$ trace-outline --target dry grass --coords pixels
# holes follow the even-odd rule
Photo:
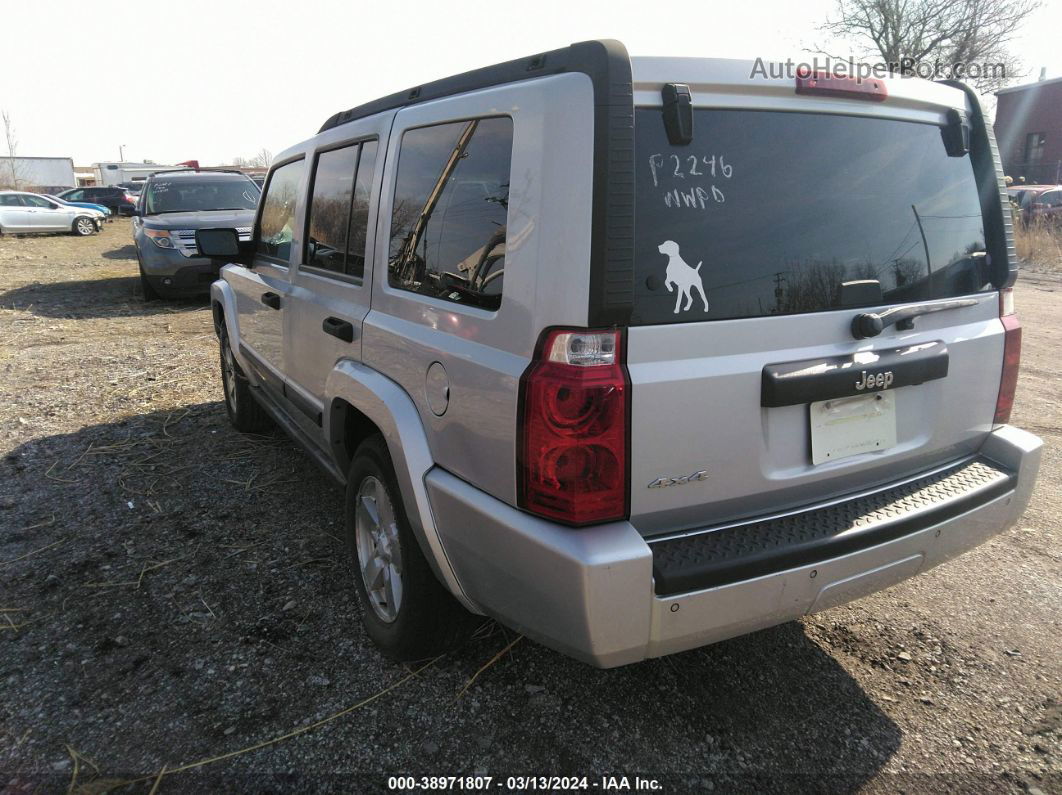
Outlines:
[[[1025,262],[1035,266],[1053,269],[1062,269],[1062,225],[1056,224],[1034,223],[1027,226],[1015,224],[1015,243],[1018,256]]]

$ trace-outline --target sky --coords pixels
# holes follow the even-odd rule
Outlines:
[[[10,114],[21,156],[71,156],[79,166],[120,158],[168,163],[197,159],[204,165],[217,165],[267,149],[275,153],[314,134],[329,115],[383,95],[466,70],[595,38],[619,38],[631,54],[783,59],[823,48],[833,53],[859,52],[851,45],[828,41],[816,28],[834,10],[834,0],[759,0],[743,3],[546,0],[528,4],[458,0],[356,2],[245,0],[123,0],[49,0],[3,0],[1,38],[5,66],[0,72],[0,108]],[[1057,32],[1062,26],[1062,4],[1049,0],[1019,31],[1014,43],[1034,81],[1044,66],[1049,77],[1062,77],[1062,48],[1057,46]]]

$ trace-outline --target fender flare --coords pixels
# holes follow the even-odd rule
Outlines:
[[[425,478],[435,465],[419,413],[412,399],[400,385],[377,371],[357,362],[344,359],[335,366],[327,378],[325,392],[328,405],[322,419],[324,435],[331,445],[333,459],[345,477],[343,446],[344,432],[340,418],[344,401],[363,413],[382,433],[393,463],[407,517],[423,553],[440,581],[466,609],[478,614],[484,614],[469,598],[461,586],[446,553],[436,527],[429,499]]]
[[[245,373],[250,372],[241,352],[236,297],[231,285],[220,278],[211,284],[210,292],[212,316],[215,334],[220,340],[220,333],[221,329],[218,308],[220,307],[229,340],[230,347],[234,356]]]

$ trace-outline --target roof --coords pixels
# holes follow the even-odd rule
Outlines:
[[[1062,83],[1062,77],[1058,77],[1022,85],[1005,88],[999,90],[995,92],[995,96],[1032,89],[1055,84]]]
[[[17,155],[13,157],[6,156],[0,156],[0,159],[31,160],[45,160],[68,161],[73,162],[71,157],[45,156],[42,157]]]
[[[602,90],[622,61],[629,77],[629,58],[623,44],[612,40],[593,40],[572,44],[567,47],[477,69],[410,88],[335,114],[326,120],[318,132],[323,132],[345,123],[382,112],[431,100],[493,86],[565,72],[581,72],[587,74]],[[595,102],[601,102],[605,97],[596,97]]]

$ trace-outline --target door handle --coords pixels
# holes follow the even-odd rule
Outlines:
[[[322,329],[325,333],[335,337],[348,343],[352,342],[354,338],[354,327],[350,322],[334,317],[326,317],[322,323]]]
[[[261,302],[273,309],[279,310],[281,306],[281,300],[278,294],[271,292],[267,292],[261,295]]]

